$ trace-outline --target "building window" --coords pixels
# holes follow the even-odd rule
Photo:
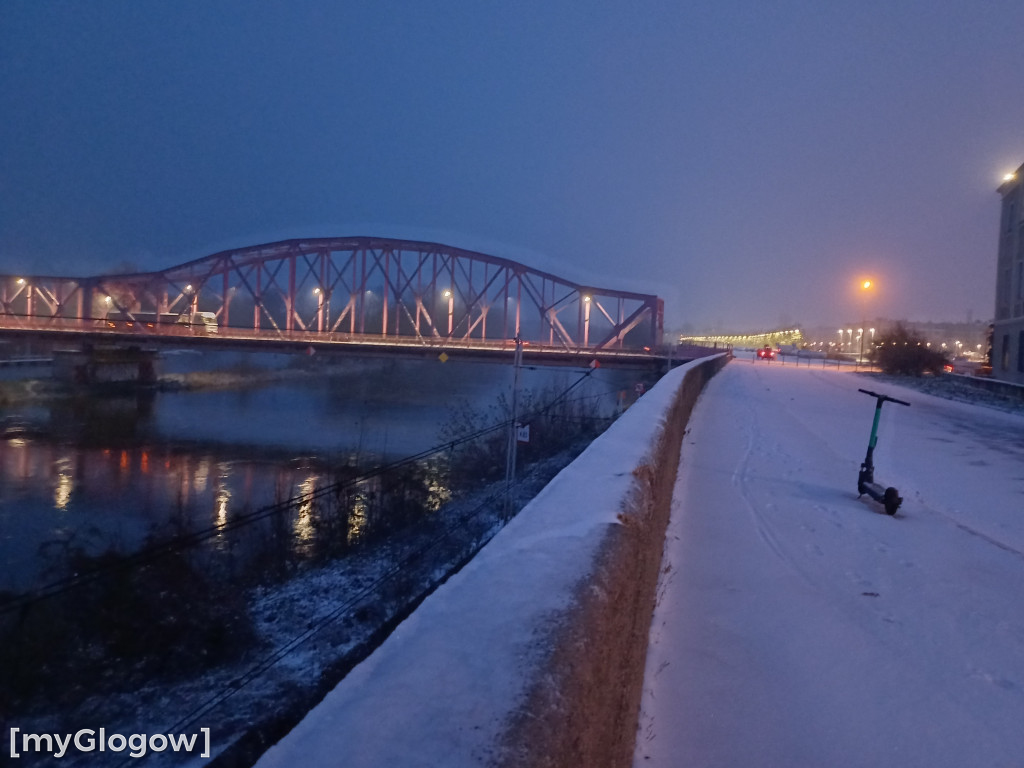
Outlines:
[[[1011,313],[1012,291],[1013,287],[1012,282],[1012,268],[1008,265],[1000,271],[997,282],[996,320],[1000,320],[1009,318]]]
[[[1001,369],[1005,371],[1009,371],[1010,345],[1010,338],[1009,334],[1004,334],[1002,337],[1000,360],[1001,358]]]

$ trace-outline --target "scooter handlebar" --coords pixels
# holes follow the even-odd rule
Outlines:
[[[897,399],[887,395],[881,394],[868,390],[859,388],[858,391],[867,394],[876,398],[881,402],[885,402],[886,401],[895,403],[906,406],[910,406],[910,403]]]

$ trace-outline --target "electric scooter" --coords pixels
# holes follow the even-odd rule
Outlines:
[[[895,487],[886,487],[874,482],[873,452],[877,444],[877,432],[883,403],[887,401],[906,406],[911,404],[892,397],[863,389],[857,390],[876,398],[876,405],[869,443],[864,461],[861,465],[858,477],[858,491],[859,495],[867,494],[883,505],[887,514],[894,515],[903,501]]]

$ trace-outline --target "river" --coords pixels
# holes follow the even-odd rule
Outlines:
[[[422,452],[445,442],[459,405],[483,416],[511,391],[512,369],[509,365],[449,361],[355,358],[315,359],[284,355],[182,353],[165,355],[161,362],[165,382],[203,381],[206,385],[141,393],[19,401],[0,410],[0,591],[24,591],[58,576],[62,559],[71,548],[94,555],[110,549],[129,553],[147,541],[177,532],[221,525],[235,516],[312,491],[328,482],[337,466],[366,467]],[[631,398],[636,382],[651,380],[640,373],[598,369],[572,390],[572,397],[591,402],[602,415],[611,415]],[[537,399],[570,389],[586,372],[575,369],[526,367],[521,374],[522,389],[535,391]]]

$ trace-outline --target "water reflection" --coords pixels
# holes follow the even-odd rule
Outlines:
[[[249,542],[284,537],[275,546],[301,558],[318,556],[331,547],[352,547],[371,533],[413,521],[417,515],[434,511],[451,495],[444,472],[408,466],[393,474],[352,481],[332,490],[344,477],[359,477],[360,469],[345,463],[342,474],[316,459],[285,461],[257,457],[245,458],[186,452],[171,446],[147,445],[114,449],[59,445],[37,439],[0,440],[0,589],[19,590],[52,578],[60,565],[53,559],[68,551],[94,557],[112,549],[126,554],[157,540],[190,532],[210,530],[217,550],[232,551],[241,535]],[[296,503],[274,517],[265,516],[243,533],[228,533],[229,526],[266,507],[289,500]]]
[[[39,552],[76,551],[96,555],[112,547],[125,553],[154,540],[188,531],[215,530],[224,553],[236,549],[235,522],[266,506],[302,495],[305,501],[282,516],[248,527],[287,540],[283,548],[313,556],[329,546],[351,547],[381,531],[437,510],[451,496],[449,475],[437,468],[414,466],[383,479],[376,477],[312,498],[314,494],[383,460],[411,455],[438,443],[454,397],[487,404],[510,382],[509,369],[500,366],[402,363],[345,365],[343,372],[299,380],[276,381],[251,388],[162,393],[155,397],[77,397],[46,406],[29,405],[0,414],[9,425],[0,438],[0,590],[27,587],[53,565]],[[622,388],[602,370],[586,382],[596,392],[615,392]],[[523,371],[548,380],[566,374]]]
[[[209,477],[209,471],[211,460],[206,457],[202,457],[199,461],[193,475],[192,482],[193,486],[197,492],[201,493],[206,490]]]
[[[76,548],[94,556],[111,547],[127,552],[137,548],[148,538],[224,525],[235,515],[296,495],[297,490],[314,487],[321,479],[307,469],[301,472],[265,459],[226,461],[211,455],[194,456],[168,447],[151,446],[114,449],[61,446],[35,439],[0,439],[0,590],[24,588],[41,577],[52,564],[39,557],[40,551],[58,552]],[[312,531],[308,510],[304,515],[303,539]]]
[[[56,509],[62,511],[66,510],[71,499],[72,492],[74,488],[74,481],[71,468],[73,463],[70,456],[62,456],[55,463],[56,477],[56,481],[54,489],[54,505]]]
[[[232,493],[228,483],[230,476],[230,465],[226,462],[217,462],[217,479],[215,491],[215,501],[216,505],[215,516],[215,523],[218,528],[222,528],[226,524],[228,517],[228,507],[232,497]]]

